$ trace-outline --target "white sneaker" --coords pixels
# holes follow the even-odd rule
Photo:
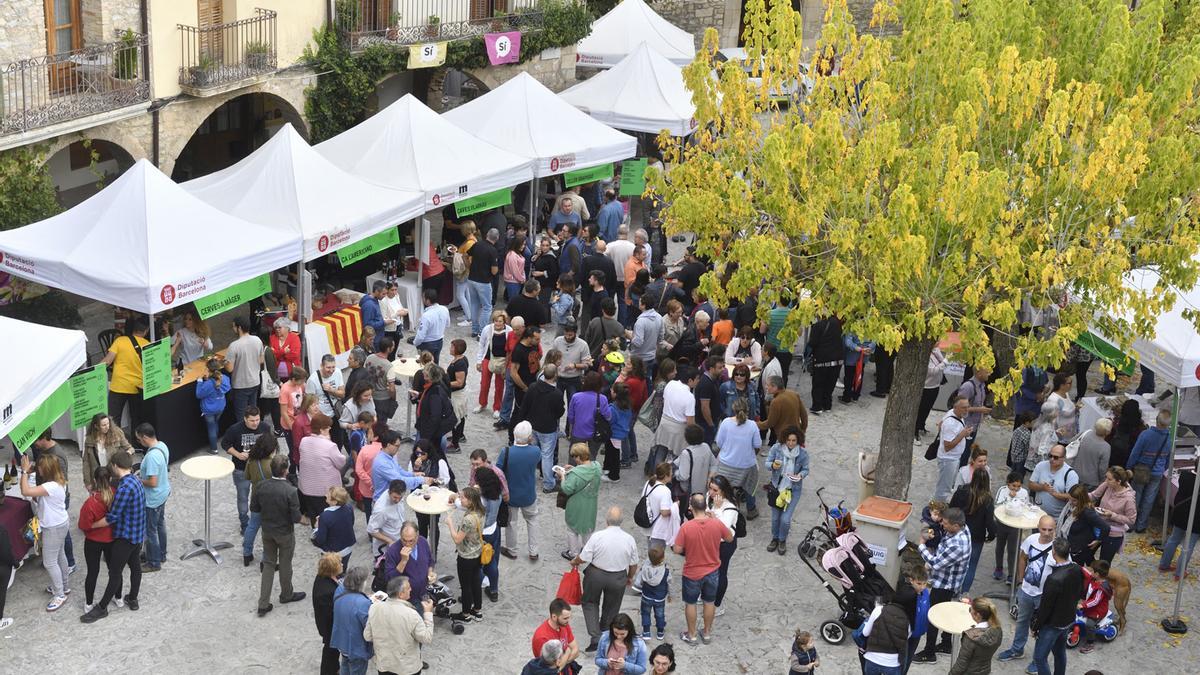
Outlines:
[[[482,412],[485,408],[485,406],[481,405],[477,405],[471,410],[472,414],[476,414]]]
[[[458,326],[463,327],[469,326],[471,325],[471,321],[464,319],[463,320],[459,320],[457,323]]]
[[[115,606],[122,609],[125,605],[125,601],[119,597],[115,597],[112,601]]]
[[[724,607],[717,607],[715,611],[715,616],[718,617],[724,616],[725,612],[725,611]]]
[[[89,604],[85,603],[85,614],[90,613],[95,606],[95,604]]]
[[[8,617],[0,619],[0,632],[10,627],[14,622],[13,618]]]
[[[46,612],[53,612],[62,607],[67,601],[66,595],[62,596],[56,596],[50,601],[46,607]]]
[[[500,414],[498,410],[497,411],[493,411],[493,412],[492,416],[494,420],[498,420],[500,418]]]

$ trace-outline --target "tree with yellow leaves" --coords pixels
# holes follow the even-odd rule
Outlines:
[[[718,304],[759,290],[759,314],[779,301],[791,302],[783,343],[816,318],[837,314],[847,329],[896,353],[895,375],[883,422],[875,489],[883,496],[905,499],[911,478],[912,433],[931,347],[950,331],[959,331],[965,361],[987,367],[995,363],[989,333],[1011,337],[1015,362],[990,388],[1001,401],[1014,394],[1024,365],[1058,365],[1072,342],[1092,325],[1127,347],[1134,334],[1146,334],[1172,297],[1168,287],[1192,288],[1198,278],[1200,157],[1200,39],[1191,20],[1197,0],[1143,0],[1131,11],[1127,0],[970,0],[881,0],[875,7],[871,33],[856,34],[845,0],[828,0],[824,26],[809,69],[816,83],[804,102],[777,110],[767,93],[799,77],[801,21],[788,0],[749,0],[745,35],[750,63],[761,63],[762,84],[752,90],[742,69],[727,63],[713,79],[714,31],[684,75],[694,94],[700,128],[689,145],[661,137],[670,171],[651,175],[650,190],[668,204],[663,216],[668,230],[696,232],[698,252],[735,269],[724,285],[708,274],[703,287]],[[1038,309],[1060,304],[1059,330],[1050,337],[1031,332],[1017,319],[1023,300]],[[1122,283],[1128,270],[1154,265],[1162,277],[1156,293],[1138,293]],[[873,29],[896,22],[904,27],[897,37]]]

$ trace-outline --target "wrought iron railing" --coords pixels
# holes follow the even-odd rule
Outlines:
[[[433,41],[449,41],[481,36],[485,33],[513,30],[536,30],[542,27],[543,14],[536,10],[537,0],[339,0],[336,7],[336,26],[352,51],[359,51],[371,45],[403,46]]]
[[[277,69],[277,46],[276,11],[255,8],[255,17],[207,27],[180,26],[182,55],[178,82],[183,86],[201,90],[232,84],[273,72]]]
[[[143,68],[143,52],[148,44],[145,36],[127,32],[121,39],[115,42],[93,45],[69,52],[26,59],[0,66],[0,136],[21,133],[130,106],[150,100],[150,85]]]

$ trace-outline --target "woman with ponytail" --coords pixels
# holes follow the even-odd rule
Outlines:
[[[950,675],[974,675],[991,673],[992,658],[1003,639],[1003,633],[995,606],[989,598],[977,597],[971,602],[969,612],[975,625],[964,632],[958,657],[951,667]]]
[[[719,425],[715,441],[719,449],[718,462],[716,473],[727,478],[733,488],[741,488],[746,494],[745,502],[747,510],[746,518],[751,520],[757,517],[756,503],[754,492],[758,477],[756,451],[761,447],[762,441],[757,425],[751,422],[749,416],[749,407],[745,399],[737,399],[732,406],[732,416],[726,418]]]
[[[1098,505],[1096,510],[1109,526],[1108,531],[1103,534],[1098,557],[1110,563],[1122,547],[1126,533],[1135,522],[1137,513],[1134,492],[1129,482],[1133,472],[1120,466],[1112,466],[1106,472],[1104,481],[1090,493],[1091,499]]]

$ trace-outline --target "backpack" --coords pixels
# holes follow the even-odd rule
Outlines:
[[[386,591],[388,582],[386,570],[386,548],[378,554],[375,559],[371,587],[372,591]]]
[[[657,514],[652,520],[649,515],[647,503],[649,495],[660,485],[655,485],[644,492],[637,503],[634,510],[634,521],[639,527],[646,528],[650,528],[661,517],[661,513]]]
[[[961,386],[953,390],[948,397],[946,403],[946,407],[948,410],[952,409],[954,400],[958,397]],[[968,378],[963,384],[971,383],[972,387],[971,395],[968,398],[968,402],[974,405],[971,400],[976,392],[975,389],[974,378]]]
[[[737,518],[735,522],[734,533],[736,539],[744,538],[747,533],[747,522],[744,514],[739,507],[728,506],[722,507],[722,511],[733,509],[737,512]]]
[[[455,280],[460,281],[465,280],[469,273],[469,269],[465,262],[465,260],[460,252],[456,250],[452,257],[452,264],[451,269]]]

